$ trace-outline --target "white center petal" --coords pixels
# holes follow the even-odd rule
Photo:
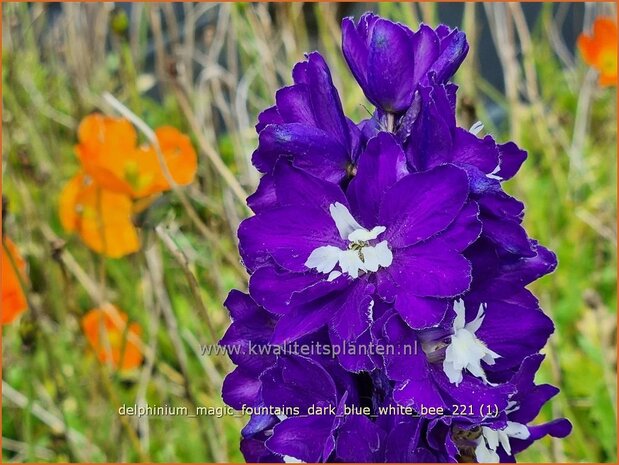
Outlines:
[[[383,241],[373,246],[367,246],[362,248],[361,251],[364,258],[364,262],[367,270],[374,272],[380,267],[386,268],[390,266],[393,260],[393,255],[388,246],[388,241]]]
[[[484,127],[484,124],[480,121],[478,121],[474,123],[468,131],[474,135],[478,135],[480,131],[482,131]]]
[[[496,451],[500,445],[509,456],[511,452],[510,438],[525,440],[530,437],[530,432],[526,426],[517,422],[507,421],[507,426],[501,430],[495,430],[486,426],[482,427],[482,435],[478,440],[475,452],[478,463],[498,463],[499,457]]]
[[[497,175],[499,174],[497,174],[500,170],[500,165],[501,164],[497,165],[491,173],[486,174],[486,177],[490,179],[493,179],[501,181],[503,178]]]
[[[329,282],[333,281],[343,274],[339,271],[333,271],[331,272],[330,272],[328,277],[327,280]]]
[[[518,410],[519,410],[520,406],[517,401],[509,400],[507,406],[505,410],[506,414],[512,413]]]
[[[331,216],[334,221],[342,239],[348,239],[349,234],[359,229],[363,229],[361,225],[355,220],[345,205],[337,202],[329,206],[329,209]]]
[[[361,272],[376,272],[381,267],[389,267],[394,259],[388,243],[384,240],[377,244],[373,245],[369,242],[376,240],[387,228],[383,226],[377,226],[369,230],[362,227],[350,213],[346,206],[340,203],[333,203],[329,208],[332,218],[342,238],[348,242],[348,249],[343,249],[333,246],[322,246],[313,250],[304,265],[321,273],[329,273],[327,281],[332,281],[344,273],[353,278],[357,278]],[[338,264],[340,270],[335,269]]]
[[[294,457],[287,455],[282,456],[284,463],[306,463],[301,460]]]
[[[360,270],[365,271],[365,267],[363,262],[360,257],[358,251],[354,250],[345,250],[340,252],[339,264],[343,273],[347,273],[353,278],[357,278]]]
[[[520,423],[509,421],[507,421],[507,426],[504,430],[508,437],[511,437],[519,439],[524,440],[528,439],[530,435],[529,429],[524,425]]]
[[[379,262],[380,258],[378,254],[378,248],[369,246],[361,248],[361,254],[363,257],[363,261],[364,267],[366,271],[374,272],[378,271],[380,264]]]
[[[451,383],[459,385],[463,378],[463,371],[467,370],[473,375],[488,383],[485,373],[481,364],[481,360],[493,366],[495,360],[501,356],[488,348],[475,334],[483,322],[485,306],[481,304],[477,315],[473,321],[465,324],[465,308],[462,300],[459,300],[454,303],[454,311],[456,314],[453,325],[453,333],[449,344],[446,349],[443,365],[443,370],[448,377]]]
[[[499,463],[500,459],[497,453],[493,450],[489,449],[483,440],[477,444],[475,451],[475,455],[478,463]]]
[[[375,239],[387,229],[383,226],[376,226],[370,231],[364,228],[357,229],[350,233],[347,238],[349,242],[366,242]]]
[[[482,429],[482,436],[487,444],[488,448],[494,451],[498,448],[499,442],[499,431],[483,426]]]
[[[336,247],[332,246],[322,246],[314,249],[304,264],[308,267],[315,269],[320,272],[325,273],[330,273],[335,267],[340,259],[340,254],[342,251]]]

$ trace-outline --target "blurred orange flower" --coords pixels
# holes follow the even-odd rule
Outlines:
[[[21,276],[23,281],[27,280],[26,269],[26,264],[18,251],[16,246],[6,235],[3,239],[4,245],[1,259],[2,299],[1,303],[2,309],[2,315],[1,320],[2,324],[8,324],[15,320],[15,318],[27,309],[27,301],[16,271],[16,267]]]
[[[65,186],[60,196],[59,207],[59,214],[62,225],[67,232],[76,232],[87,246],[96,252],[101,253],[111,258],[118,258],[137,251],[140,247],[140,243],[137,230],[132,222],[132,211],[133,205],[131,199],[125,195],[100,188],[90,177],[82,173],[77,173]]]
[[[582,54],[585,62],[590,66],[598,70],[600,74],[599,81],[600,85],[616,85],[617,79],[617,55],[618,51],[617,40],[617,25],[612,19],[600,17],[595,20],[593,26],[593,35],[591,36],[582,33],[578,39],[578,47]]]
[[[112,305],[108,305],[103,308],[96,308],[89,311],[82,319],[82,327],[86,337],[101,362],[109,363],[121,371],[131,370],[141,365],[143,359],[143,355],[139,347],[141,328],[136,322],[127,325],[128,315]]]
[[[95,113],[84,118],[80,124],[78,131],[79,144],[74,149],[86,173],[92,177],[95,182],[104,188],[119,193],[123,193],[134,198],[144,197],[171,189],[162,170],[155,148],[151,146],[137,146],[137,133],[132,124],[124,118],[114,118]],[[173,127],[160,127],[155,132],[162,154],[172,178],[178,185],[186,185],[192,183],[197,170],[197,155],[188,137]]]

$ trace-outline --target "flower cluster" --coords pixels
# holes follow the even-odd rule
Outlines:
[[[132,221],[132,216],[146,206],[159,194],[172,188],[163,168],[163,164],[174,182],[179,185],[187,185],[193,181],[197,168],[197,156],[188,137],[172,127],[162,127],[155,130],[158,146],[138,145],[137,134],[132,124],[124,118],[114,118],[94,113],[83,119],[78,130],[78,144],[74,147],[82,168],[65,186],[60,196],[59,213],[61,222],[66,232],[76,232],[90,249],[115,259],[137,251],[140,247],[139,234]]]
[[[220,344],[243,348],[229,353],[237,368],[224,380],[223,399],[235,409],[252,408],[254,413],[242,432],[241,450],[250,462],[384,462],[513,461],[514,455],[545,435],[565,437],[572,427],[565,418],[535,426],[530,423],[558,389],[532,381],[543,358],[539,353],[555,327],[526,285],[555,269],[556,256],[528,236],[522,225],[523,204],[503,191],[502,183],[516,175],[527,154],[513,143],[498,144],[491,136],[479,137],[479,123],[469,130],[457,126],[455,115],[457,86],[450,81],[469,49],[464,33],[443,25],[433,29],[423,24],[417,32],[369,13],[356,22],[349,18],[343,19],[343,54],[356,80],[376,109],[371,117],[356,124],[345,116],[326,61],[315,51],[292,69],[293,84],[277,91],[274,105],[260,114],[257,127],[259,142],[252,161],[263,175],[257,190],[247,201],[255,215],[242,222],[238,231],[240,255],[250,275],[249,294],[232,290],[225,304],[233,321]],[[306,345],[319,344],[391,347],[395,350],[373,353],[344,351],[333,357],[322,354],[250,352],[249,345],[277,346],[294,342]],[[396,349],[414,345],[413,355]]]

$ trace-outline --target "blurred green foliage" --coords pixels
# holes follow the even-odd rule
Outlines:
[[[184,22],[169,5],[135,4],[130,15],[101,4],[64,4],[53,18],[46,4],[3,4],[3,186],[9,205],[4,229],[20,247],[29,264],[31,309],[18,322],[3,329],[3,438],[3,461],[136,461],[147,459],[158,462],[243,461],[237,446],[243,418],[193,418],[165,417],[145,419],[118,418],[117,407],[141,400],[150,404],[222,406],[221,381],[232,365],[223,357],[199,357],[198,343],[214,343],[209,324],[220,338],[229,322],[222,303],[230,288],[246,289],[246,277],[229,263],[237,258],[234,230],[246,213],[207,158],[192,125],[192,121],[249,193],[258,179],[248,160],[257,141],[252,126],[259,111],[272,104],[275,89],[290,81],[290,68],[308,50],[317,49],[326,56],[347,112],[356,121],[367,117],[368,105],[341,58],[338,4],[184,4]],[[597,88],[595,77],[576,56],[566,61],[550,34],[556,20],[554,6],[546,3],[535,27],[529,31],[516,28],[520,5],[486,6],[466,4],[462,27],[471,40],[471,54],[457,77],[460,101],[470,110],[459,115],[463,127],[476,115],[500,142],[512,138],[530,153],[526,164],[507,189],[526,203],[525,223],[530,234],[559,254],[559,270],[531,286],[557,325],[538,381],[558,385],[562,392],[543,411],[538,421],[565,415],[575,427],[567,441],[545,439],[521,455],[521,461],[616,462],[616,88]],[[79,119],[95,110],[114,113],[100,97],[105,90],[113,94],[152,127],[168,123],[190,134],[201,154],[198,181],[185,191],[194,209],[218,242],[205,238],[174,194],[168,192],[140,217],[142,252],[121,260],[107,260],[90,253],[77,237],[64,234],[56,210],[61,187],[79,168],[73,151]],[[70,255],[105,296],[143,326],[145,343],[154,350],[153,365],[126,377],[93,359],[80,329],[80,317],[96,304],[66,261]],[[520,47],[505,78],[506,93],[493,88],[478,72],[485,59],[477,54],[478,19],[483,14],[503,19]],[[437,23],[436,5],[383,3],[375,7],[380,14],[416,27],[417,22]],[[206,304],[209,322],[201,312],[183,267],[154,231],[161,225],[188,261],[188,268],[200,284],[199,296]],[[159,288],[168,296],[172,319],[156,296]],[[205,18],[209,24],[194,41],[196,23]],[[179,95],[187,95],[193,115],[179,103]],[[499,54],[510,47],[494,36]],[[491,110],[505,116],[494,125]]]

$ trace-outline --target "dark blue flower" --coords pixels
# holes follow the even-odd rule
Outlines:
[[[293,69],[293,85],[280,89],[276,94],[276,105],[261,113],[256,129],[259,133],[259,144],[251,159],[258,170],[267,174],[272,173],[278,159],[282,157],[290,157],[294,166],[304,170],[322,179],[337,182],[343,179],[358,153],[358,128],[344,115],[338,93],[333,84],[330,72],[322,56],[317,51],[307,55],[307,60],[299,63]],[[259,205],[267,186],[261,185],[257,193],[250,197],[249,206]],[[270,177],[266,176],[261,184],[268,184]]]
[[[510,382],[516,386],[516,391],[510,398],[508,406],[497,420],[487,419],[479,423],[473,423],[456,420],[450,424],[449,439],[455,446],[458,454],[452,455],[451,459],[464,458],[468,461],[473,460],[482,463],[515,462],[515,454],[525,449],[535,441],[547,435],[560,438],[567,436],[571,430],[571,425],[569,421],[563,418],[539,425],[530,425],[537,415],[544,404],[558,393],[558,389],[548,384],[535,385],[533,379],[544,357],[538,354],[524,359],[520,368]]]
[[[468,201],[468,179],[464,171],[452,165],[438,166],[428,172],[408,174],[403,152],[391,134],[381,133],[371,141],[360,158],[356,175],[344,192],[338,186],[296,169],[285,161],[278,162],[273,175],[274,192],[272,205],[243,222],[239,229],[239,246],[244,263],[252,272],[250,291],[256,300],[268,310],[282,315],[275,330],[273,342],[280,343],[296,339],[329,323],[330,330],[342,339],[355,340],[368,328],[372,319],[371,309],[378,298],[394,303],[396,309],[411,327],[424,328],[440,322],[452,298],[469,290],[471,268],[461,252],[480,236],[477,204]]]
[[[411,105],[414,93],[418,85],[427,83],[430,75],[437,82],[443,83],[449,80],[463,61],[468,51],[468,44],[463,33],[441,25],[436,30],[422,24],[416,33],[401,24],[392,22],[370,13],[365,13],[356,24],[352,18],[345,18],[342,22],[342,50],[351,71],[367,97],[377,108],[389,113],[401,113]]]

